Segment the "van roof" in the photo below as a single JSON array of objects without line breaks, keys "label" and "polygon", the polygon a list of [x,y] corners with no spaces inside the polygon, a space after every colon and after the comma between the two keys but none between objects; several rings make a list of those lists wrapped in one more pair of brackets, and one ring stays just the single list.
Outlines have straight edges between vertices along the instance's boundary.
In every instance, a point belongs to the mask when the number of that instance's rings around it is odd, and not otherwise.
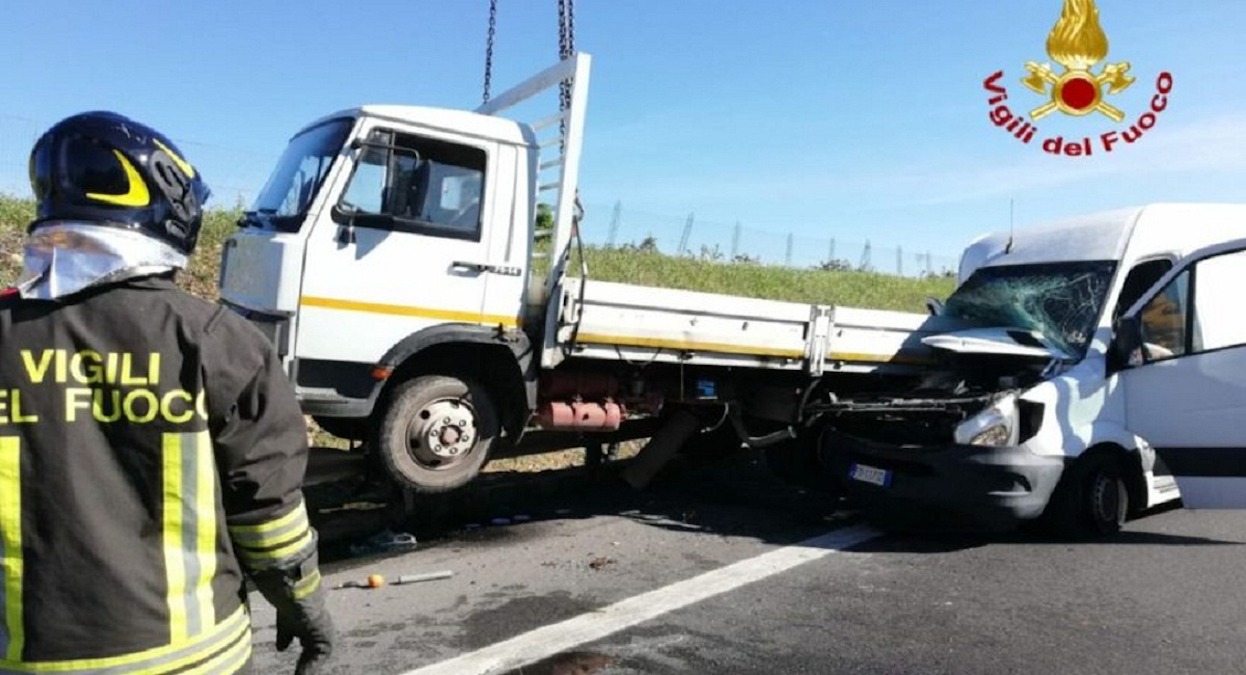
[{"label": "van roof", "polygon": [[1246,204],[1192,203],[1157,203],[1096,213],[1048,222],[1016,229],[1009,248],[1010,233],[1006,230],[991,233],[977,239],[967,247],[963,256],[962,273],[967,276],[970,268],[1066,261],[1121,260],[1131,239],[1144,239],[1148,246],[1178,253],[1188,252],[1229,236],[1246,236]]},{"label": "van roof", "polygon": [[305,126],[303,130],[316,126],[330,119],[367,116],[401,122],[518,145],[536,145],[535,136],[528,126],[507,118],[458,109],[424,106],[376,104],[360,106],[342,110],[324,116]]}]

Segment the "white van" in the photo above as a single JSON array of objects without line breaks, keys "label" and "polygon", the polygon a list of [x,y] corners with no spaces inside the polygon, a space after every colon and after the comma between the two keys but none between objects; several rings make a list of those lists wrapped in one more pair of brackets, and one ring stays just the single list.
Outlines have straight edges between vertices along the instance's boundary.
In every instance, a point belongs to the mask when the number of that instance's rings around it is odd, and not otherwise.
[{"label": "white van", "polygon": [[1064,532],[1105,535],[1117,531],[1129,515],[1180,497],[1189,508],[1246,508],[1246,309],[1240,294],[1246,275],[1246,205],[1156,204],[989,235],[974,241],[963,254],[958,289],[936,311],[942,319],[963,323],[963,329],[921,339],[941,360],[916,389],[842,403],[825,447],[852,494],[872,509],[950,513],[988,525],[1008,527],[1044,516]]}]

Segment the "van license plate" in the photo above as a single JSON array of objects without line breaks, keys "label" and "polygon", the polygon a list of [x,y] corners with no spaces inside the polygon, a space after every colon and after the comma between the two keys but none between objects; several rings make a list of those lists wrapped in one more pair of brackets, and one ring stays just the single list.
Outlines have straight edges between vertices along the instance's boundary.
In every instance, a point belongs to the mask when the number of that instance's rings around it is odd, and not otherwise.
[{"label": "van license plate", "polygon": [[882,469],[865,465],[853,464],[850,469],[849,476],[854,480],[868,483],[884,487],[890,484],[892,476],[892,472]]}]

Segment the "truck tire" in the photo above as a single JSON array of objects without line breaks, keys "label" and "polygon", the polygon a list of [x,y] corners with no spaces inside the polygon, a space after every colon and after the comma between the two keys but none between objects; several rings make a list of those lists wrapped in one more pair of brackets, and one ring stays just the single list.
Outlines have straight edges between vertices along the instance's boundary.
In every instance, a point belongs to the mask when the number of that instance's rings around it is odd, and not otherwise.
[{"label": "truck tire", "polygon": [[491,449],[499,434],[499,415],[492,397],[486,388],[472,381],[444,375],[427,375],[414,378],[397,386],[389,398],[389,403],[378,421],[372,449],[388,475],[399,484],[415,492],[428,494],[445,492],[463,486],[477,476],[488,459]]},{"label": "truck tire", "polygon": [[1121,462],[1112,455],[1096,454],[1078,460],[1063,478],[1054,493],[1046,515],[1050,529],[1057,535],[1079,539],[1110,537],[1120,531],[1129,511],[1129,497]]}]

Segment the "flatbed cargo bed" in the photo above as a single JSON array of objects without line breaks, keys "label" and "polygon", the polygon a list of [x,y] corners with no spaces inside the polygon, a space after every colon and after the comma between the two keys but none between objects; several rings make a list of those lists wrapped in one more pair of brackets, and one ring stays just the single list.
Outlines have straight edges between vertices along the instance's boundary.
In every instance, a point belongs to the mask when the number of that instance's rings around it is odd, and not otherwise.
[{"label": "flatbed cargo bed", "polygon": [[600,281],[571,278],[565,281],[566,307],[559,339],[562,344],[573,343],[572,354],[581,358],[803,371],[818,375],[825,371],[872,372],[885,368],[907,370],[927,359],[928,349],[920,343],[931,317],[922,314],[827,305],[815,305]]}]

